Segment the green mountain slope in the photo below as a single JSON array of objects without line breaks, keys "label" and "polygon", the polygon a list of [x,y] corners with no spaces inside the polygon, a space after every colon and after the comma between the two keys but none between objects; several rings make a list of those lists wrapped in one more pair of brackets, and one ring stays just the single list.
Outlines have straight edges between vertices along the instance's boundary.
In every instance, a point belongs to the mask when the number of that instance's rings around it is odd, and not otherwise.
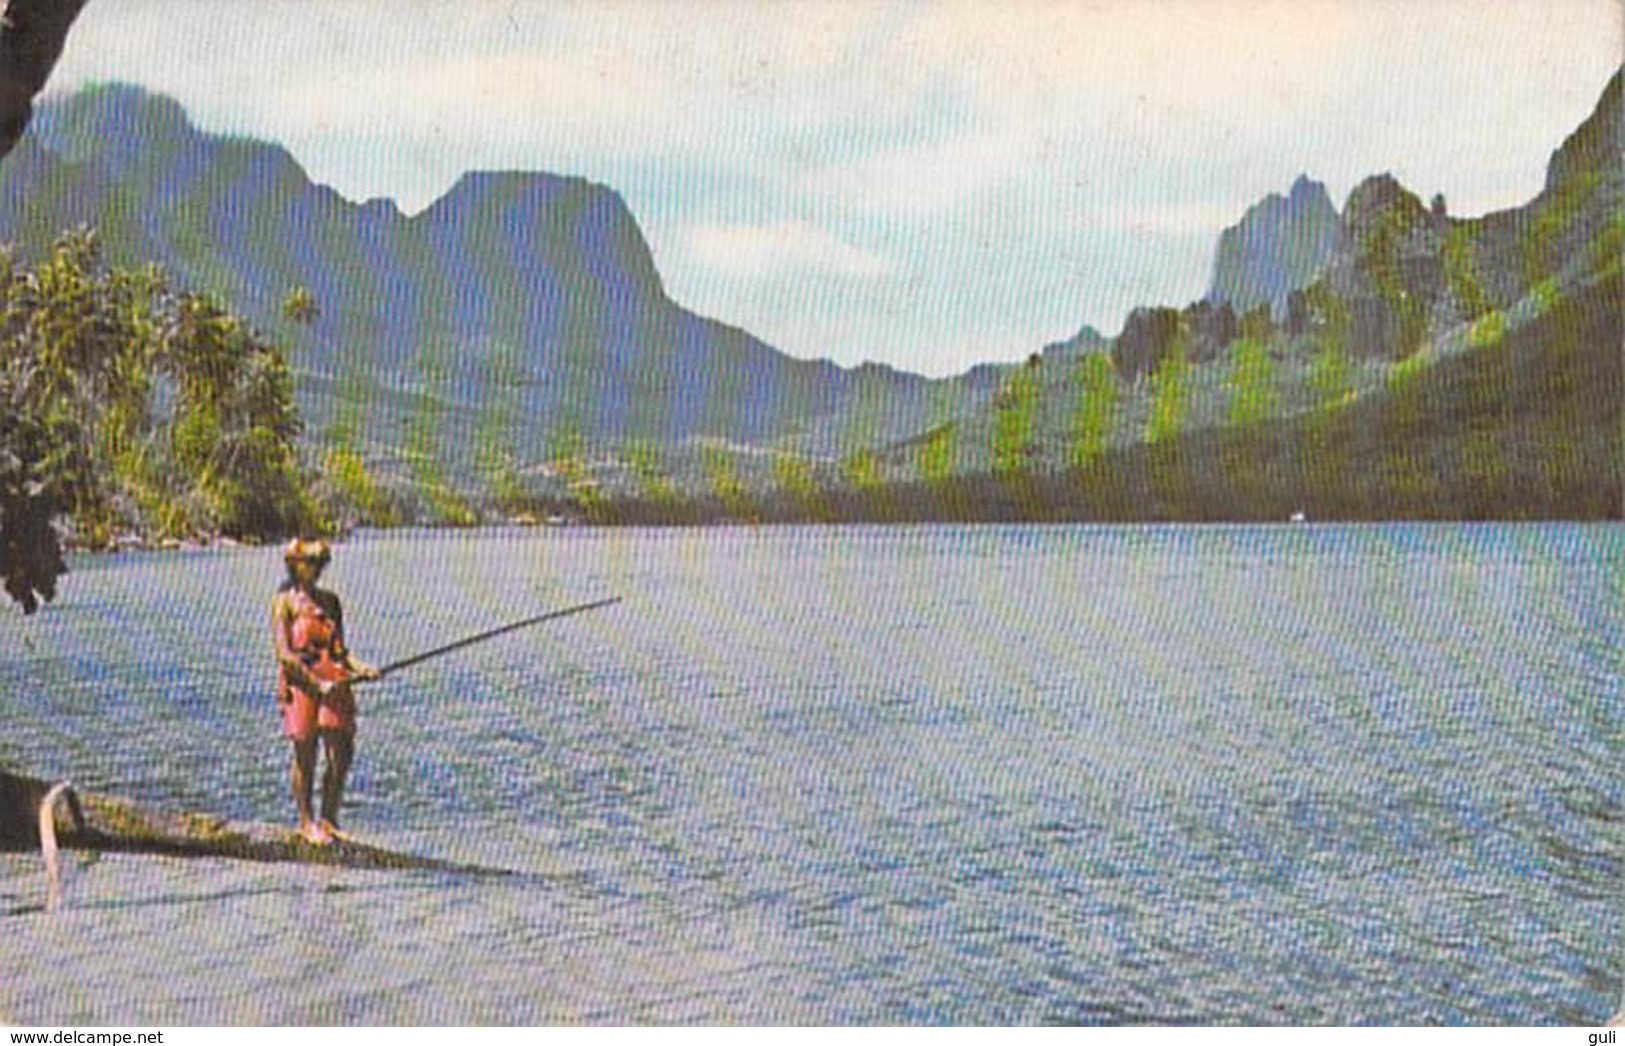
[{"label": "green mountain slope", "polygon": [[[695,315],[669,299],[636,221],[617,193],[581,179],[526,172],[471,172],[422,213],[406,217],[386,200],[354,205],[309,180],[286,150],[272,144],[205,134],[174,101],[126,86],[96,87],[42,107],[34,126],[0,176],[0,236],[39,258],[62,229],[90,223],[114,264],[158,261],[178,284],[217,294],[292,349],[302,407],[318,440],[335,430],[369,458],[385,464],[433,453],[447,473],[466,473],[495,452],[532,466],[547,461],[560,440],[609,449],[633,441],[667,451],[705,439],[759,446],[801,435],[870,394],[868,377],[823,361],[793,360],[736,327]],[[294,288],[308,288],[318,310],[307,325],[286,322],[280,306]],[[922,377],[897,373],[889,377],[888,401],[903,408],[930,386]]]},{"label": "green mountain slope", "polygon": [[[1242,315],[1211,303],[1134,310],[1104,359],[1099,351],[1060,361],[1036,356],[1027,367],[998,374],[999,389],[985,404],[879,451],[876,470],[889,482],[911,484],[950,472],[1036,479],[1085,467],[1109,449],[1109,460],[1127,467],[1174,439],[1225,443],[1228,429],[1260,427],[1285,439],[1335,437],[1303,428],[1303,418],[1359,404],[1357,415],[1375,424],[1388,416],[1370,405],[1422,380],[1452,390],[1507,345],[1550,341],[1550,312],[1561,302],[1583,298],[1592,315],[1613,315],[1599,301],[1616,282],[1625,235],[1625,174],[1620,161],[1620,75],[1614,75],[1592,114],[1552,157],[1544,189],[1524,207],[1463,220],[1423,203],[1387,174],[1367,179],[1352,191],[1318,276],[1289,295],[1285,318],[1261,309]],[[1612,384],[1613,402],[1552,404],[1554,388],[1528,378],[1505,387],[1494,419],[1467,419],[1451,397],[1407,401],[1434,420],[1411,435],[1440,448],[1413,461],[1454,462],[1462,440],[1487,441],[1522,447],[1515,467],[1529,506],[1492,492],[1480,499],[1517,516],[1536,504],[1592,515],[1613,488],[1603,458],[1581,456],[1595,472],[1595,498],[1570,490],[1575,477],[1529,473],[1530,461],[1567,471],[1565,461],[1527,449],[1543,440],[1574,448],[1603,446],[1615,433],[1625,407]],[[1621,332],[1597,321],[1576,326],[1580,356],[1596,360],[1621,351]],[[1339,446],[1325,461],[1361,461],[1371,455],[1368,434],[1333,426]],[[1438,503],[1470,511],[1475,500],[1456,491]],[[1265,453],[1256,434],[1226,452]],[[1555,500],[1540,492],[1556,485],[1570,492]],[[1423,512],[1423,506],[1401,498],[1405,513]],[[1339,500],[1339,514],[1368,514]],[[1461,391],[1474,404],[1488,393]],[[1396,504],[1387,493],[1372,504]]]}]

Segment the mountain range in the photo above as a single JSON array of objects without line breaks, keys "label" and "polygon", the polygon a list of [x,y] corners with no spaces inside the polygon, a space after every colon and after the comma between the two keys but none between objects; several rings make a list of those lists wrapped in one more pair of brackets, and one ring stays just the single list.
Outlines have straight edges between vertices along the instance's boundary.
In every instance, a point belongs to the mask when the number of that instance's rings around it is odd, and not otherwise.
[{"label": "mountain range", "polygon": [[[1035,350],[1026,365],[985,365],[936,381],[872,363],[855,368],[791,358],[737,327],[695,314],[669,298],[635,218],[612,188],[539,172],[470,172],[421,213],[407,216],[386,200],[351,203],[312,181],[281,146],[201,132],[175,101],[131,86],[105,84],[46,104],[0,173],[0,238],[36,256],[66,227],[94,225],[111,262],[160,264],[176,283],[214,292],[291,350],[310,443],[348,442],[383,474],[405,476],[427,456],[457,476],[496,453],[542,488],[558,479],[560,454],[586,455],[611,483],[654,454],[677,480],[703,484],[721,455],[747,484],[772,484],[787,456],[835,482],[854,456],[870,458],[870,479],[907,483],[933,471],[970,475],[996,470],[1015,399],[1022,401],[1021,468],[1039,473],[1075,465],[1081,373],[1093,357],[1109,358],[1119,381],[1103,443],[1125,449],[1146,442],[1170,358],[1194,365],[1181,376],[1179,431],[1217,430],[1232,421],[1237,344],[1267,344],[1279,425],[1320,406],[1321,350],[1333,343],[1349,363],[1344,397],[1387,396],[1399,364],[1414,369],[1474,348],[1537,321],[1557,298],[1617,277],[1625,194],[1620,167],[1620,75],[1613,77],[1594,112],[1554,154],[1542,192],[1524,206],[1471,219],[1448,215],[1442,196],[1427,206],[1387,174],[1357,184],[1340,211],[1309,176],[1255,204],[1217,238],[1209,290],[1195,303],[1137,308],[1114,338],[1084,325],[1074,337]],[[283,302],[302,287],[317,307],[303,323],[287,316]]]},{"label": "mountain range", "polygon": [[[1120,382],[1109,442],[1120,447],[1146,441],[1162,367],[1174,355],[1195,365],[1181,371],[1177,390],[1186,430],[1218,430],[1235,419],[1237,347],[1247,337],[1265,343],[1279,425],[1324,406],[1331,377],[1340,390],[1334,398],[1384,397],[1408,375],[1465,352],[1492,348],[1531,324],[1563,298],[1583,294],[1595,304],[1620,297],[1620,258],[1625,248],[1625,171],[1622,167],[1621,73],[1615,72],[1588,118],[1553,153],[1541,191],[1524,205],[1475,217],[1452,217],[1441,195],[1426,205],[1388,173],[1374,174],[1353,187],[1341,210],[1331,207],[1323,185],[1301,176],[1286,196],[1272,195],[1251,208],[1218,238],[1209,292],[1196,302],[1137,307],[1108,344]],[[1077,369],[1038,366],[1028,456],[1035,470],[1066,468],[1073,459],[1080,413]],[[971,445],[987,445],[998,424],[999,405],[992,401],[954,423]],[[1617,428],[1599,434],[1549,418],[1545,437],[1574,444],[1618,438]],[[1529,387],[1505,388],[1504,419],[1527,414]],[[899,479],[912,475],[909,444],[896,444],[886,455]],[[1620,417],[1618,382],[1604,382],[1595,392],[1614,396]],[[1590,349],[1619,356],[1620,338]],[[1327,345],[1336,345],[1339,366],[1328,367]],[[991,468],[991,455],[982,454],[978,466]]]},{"label": "mountain range", "polygon": [[[292,349],[303,407],[317,434],[341,418],[376,451],[407,443],[411,426],[440,425],[438,444],[461,447],[499,411],[514,454],[534,459],[563,437],[593,443],[635,440],[671,447],[698,438],[759,446],[792,437],[880,395],[895,407],[887,415],[906,418],[909,404],[926,401],[930,381],[875,365],[852,369],[790,358],[737,327],[698,315],[669,299],[638,224],[614,190],[577,178],[530,172],[470,172],[421,213],[408,216],[384,199],[354,204],[310,180],[289,153],[275,144],[204,134],[174,100],[126,85],[104,85],[41,106],[29,131],[0,174],[0,235],[36,254],[62,230],[84,222],[97,229],[109,260],[125,264],[156,262],[179,284],[212,291]],[[308,324],[288,322],[281,305],[293,288],[307,288],[318,308]]]}]

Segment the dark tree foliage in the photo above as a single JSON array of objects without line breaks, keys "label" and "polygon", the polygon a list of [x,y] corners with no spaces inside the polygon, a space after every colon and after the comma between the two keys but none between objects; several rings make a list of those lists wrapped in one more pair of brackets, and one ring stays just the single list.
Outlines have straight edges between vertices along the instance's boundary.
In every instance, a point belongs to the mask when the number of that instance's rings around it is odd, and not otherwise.
[{"label": "dark tree foliage", "polygon": [[49,257],[31,268],[0,256],[0,387],[5,390],[8,425],[0,433],[0,492],[7,581],[31,595],[21,601],[30,609],[38,595],[48,599],[62,560],[50,517],[60,510],[83,546],[105,545],[121,533],[181,539],[225,534],[241,538],[267,538],[320,524],[299,470],[294,445],[300,430],[289,369],[278,351],[210,297],[171,290],[155,268],[129,272],[102,265],[94,233],[81,231],[62,236]]},{"label": "dark tree foliage", "polygon": [[1303,290],[1294,290],[1289,295],[1287,301],[1287,315],[1285,331],[1288,337],[1301,337],[1311,330],[1311,317],[1308,298]]},{"label": "dark tree foliage", "polygon": [[[1216,359],[1237,336],[1239,330],[1237,318],[1232,305],[1227,301],[1215,305],[1210,301],[1202,300],[1189,305],[1184,312],[1184,323],[1190,334],[1190,358],[1192,362],[1206,362]],[[1262,307],[1267,311],[1268,305]]]},{"label": "dark tree foliage", "polygon": [[0,19],[0,158],[8,153],[25,130],[31,117],[33,98],[44,86],[61,53],[70,28],[87,0],[9,0]]},{"label": "dark tree foliage", "polygon": [[1125,322],[1123,330],[1113,345],[1112,355],[1115,368],[1125,381],[1133,382],[1156,371],[1175,350],[1183,332],[1182,316],[1179,310],[1168,307],[1146,307],[1133,310]]},{"label": "dark tree foliage", "polygon": [[38,608],[40,600],[54,599],[57,578],[66,571],[60,546],[52,521],[58,505],[44,473],[48,447],[44,429],[35,420],[16,410],[10,388],[0,388],[0,398],[6,402],[7,410],[0,418],[0,524],[0,573],[6,592],[29,614]]},{"label": "dark tree foliage", "polygon": [[1236,336],[1253,339],[1267,343],[1275,336],[1275,327],[1270,303],[1261,303],[1238,319]]},{"label": "dark tree foliage", "polygon": [[[39,598],[53,599],[56,579],[65,571],[60,543],[50,521],[57,506],[42,473],[50,452],[48,435],[35,419],[20,411],[9,383],[0,390],[6,409],[0,420],[0,575],[5,589],[28,613],[37,608]],[[85,0],[8,0],[0,24],[0,159],[9,153],[25,130],[32,115],[33,97],[42,89],[62,51],[66,37]]]}]

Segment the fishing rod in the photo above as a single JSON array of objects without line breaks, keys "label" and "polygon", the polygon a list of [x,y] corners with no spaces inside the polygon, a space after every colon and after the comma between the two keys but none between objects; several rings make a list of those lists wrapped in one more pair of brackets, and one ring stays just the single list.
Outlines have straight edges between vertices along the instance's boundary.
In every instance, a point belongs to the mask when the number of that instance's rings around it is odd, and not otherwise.
[{"label": "fishing rod", "polygon": [[379,679],[384,678],[400,670],[519,629],[604,607],[622,601],[620,596],[605,599],[542,614],[459,639],[451,643],[392,662],[379,668]]}]

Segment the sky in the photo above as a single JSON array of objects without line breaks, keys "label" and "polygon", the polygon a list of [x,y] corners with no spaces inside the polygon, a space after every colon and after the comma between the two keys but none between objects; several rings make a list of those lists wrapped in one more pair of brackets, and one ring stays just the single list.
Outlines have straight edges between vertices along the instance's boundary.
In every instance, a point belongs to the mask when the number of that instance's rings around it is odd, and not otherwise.
[{"label": "sky", "polygon": [[1625,5],[1609,0],[363,0],[90,0],[47,90],[51,94],[106,80],[134,83],[177,98],[203,129],[281,142],[315,180],[356,201],[387,196],[410,214],[424,209],[468,170],[517,169],[579,175],[617,190],[640,223],[671,298],[695,311],[745,329],[790,355],[853,365],[869,360],[936,377],[1025,356],[1088,325],[1112,336],[1135,305],[1184,305],[1206,292],[1218,234],[1268,193],[1285,193],[1300,173],[1325,183],[1339,209],[1360,179],[1386,170],[1425,199],[1443,191],[1454,215],[1474,215],[1523,203],[1539,191],[1550,154],[1589,113],[1625,50]]}]

